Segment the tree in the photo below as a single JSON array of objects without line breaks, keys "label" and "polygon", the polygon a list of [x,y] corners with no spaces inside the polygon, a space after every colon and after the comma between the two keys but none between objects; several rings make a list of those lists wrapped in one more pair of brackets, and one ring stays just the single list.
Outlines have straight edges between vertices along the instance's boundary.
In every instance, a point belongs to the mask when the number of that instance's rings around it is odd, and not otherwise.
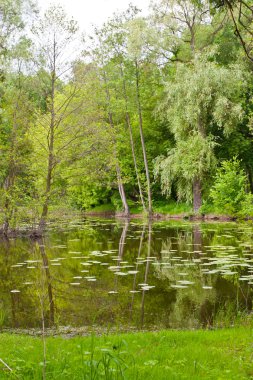
[{"label": "tree", "polygon": [[[50,200],[52,195],[52,185],[56,167],[61,159],[64,149],[77,138],[79,130],[69,134],[69,127],[64,126],[64,121],[68,115],[76,110],[71,109],[71,104],[77,93],[77,88],[75,85],[70,89],[66,93],[62,90],[64,86],[60,79],[66,78],[66,73],[70,70],[71,66],[68,58],[71,53],[71,44],[77,32],[78,28],[76,22],[72,19],[68,19],[64,11],[61,7],[52,6],[45,13],[43,18],[34,29],[34,33],[36,37],[36,42],[39,44],[41,85],[45,90],[47,106],[46,113],[39,113],[37,120],[37,124],[41,127],[36,140],[43,150],[46,156],[47,164],[45,175],[45,188],[43,196],[42,209],[39,225],[42,229],[46,222]],[[66,142],[66,127],[68,130],[68,137]],[[62,141],[61,147],[57,146]],[[56,95],[59,91],[62,95]],[[80,108],[82,103],[77,106]],[[40,139],[44,134],[44,138]]]},{"label": "tree", "polygon": [[143,41],[145,41],[145,38],[143,38],[147,32],[146,22],[142,19],[136,19],[128,22],[128,56],[132,61],[134,65],[134,77],[136,100],[137,110],[139,122],[139,128],[143,158],[145,168],[146,180],[147,184],[148,206],[148,213],[150,217],[152,214],[152,202],[151,185],[149,169],[143,127],[143,111],[141,95],[141,64],[143,59],[145,55],[145,51]]},{"label": "tree", "polygon": [[8,57],[23,38],[22,32],[24,32],[25,26],[25,17],[27,20],[27,16],[31,16],[36,10],[35,3],[31,0],[0,0],[0,54],[1,64],[6,63]]},{"label": "tree", "polygon": [[189,201],[191,192],[187,186],[192,187],[194,211],[198,211],[201,205],[203,182],[213,166],[215,160],[214,156],[215,138],[214,131],[217,126],[225,136],[229,134],[236,129],[237,123],[243,118],[243,110],[240,104],[240,97],[246,86],[244,75],[240,67],[236,66],[228,68],[219,67],[216,63],[199,58],[190,65],[179,64],[172,82],[167,83],[166,94],[163,105],[159,112],[165,112],[170,128],[174,136],[176,144],[175,148],[168,154],[168,158],[160,158],[157,162],[156,173],[162,172],[162,184],[164,191],[170,192],[173,180],[177,178],[179,200],[183,198]]},{"label": "tree", "polygon": [[[1,178],[0,182],[1,188],[1,202],[4,215],[3,226],[3,232],[7,235],[10,225],[14,223],[17,216],[17,209],[21,204],[24,205],[31,195],[32,189],[32,174],[30,169],[31,163],[31,153],[32,149],[31,142],[29,138],[29,129],[33,120],[34,112],[29,94],[30,89],[27,76],[32,57],[31,52],[31,41],[23,35],[25,29],[25,25],[24,21],[27,15],[33,16],[35,10],[34,5],[31,1],[11,1],[3,0],[0,4],[0,82],[1,102],[0,100],[1,114],[0,118],[1,126],[0,144],[1,148]],[[20,200],[22,194],[23,204]]]},{"label": "tree", "polygon": [[142,189],[141,180],[137,161],[135,144],[134,140],[132,123],[131,118],[131,101],[128,88],[129,82],[129,59],[126,48],[128,33],[128,24],[135,17],[139,10],[135,7],[129,6],[128,10],[124,13],[116,16],[110,20],[107,26],[107,30],[108,36],[106,42],[113,54],[112,62],[120,80],[117,84],[118,90],[117,88],[118,97],[123,99],[123,104],[126,124],[129,132],[131,150],[138,187],[140,200],[144,211],[146,211],[146,207]]},{"label": "tree", "polygon": [[252,0],[209,0],[211,5],[215,8],[219,10],[227,12],[230,17],[234,27],[235,33],[239,40],[248,59],[253,62],[253,53],[252,46],[253,30],[252,26],[253,14],[253,4]]},{"label": "tree", "polygon": [[29,98],[27,81],[20,70],[18,73],[10,75],[6,79],[5,84],[6,88],[1,103],[2,110],[1,117],[1,133],[0,137],[1,151],[1,158],[0,162],[1,172],[1,201],[4,215],[3,228],[3,232],[7,235],[10,225],[14,223],[17,215],[17,210],[19,205],[25,206],[27,200],[32,196],[33,180],[33,174],[31,170],[31,162],[32,144],[29,135],[29,131],[34,120],[34,113],[32,103]]}]

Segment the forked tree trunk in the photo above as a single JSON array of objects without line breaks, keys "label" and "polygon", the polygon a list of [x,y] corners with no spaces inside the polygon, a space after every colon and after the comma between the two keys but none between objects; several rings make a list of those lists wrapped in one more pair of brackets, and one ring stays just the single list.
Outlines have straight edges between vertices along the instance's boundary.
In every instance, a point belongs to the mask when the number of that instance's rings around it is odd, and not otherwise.
[{"label": "forked tree trunk", "polygon": [[193,207],[194,213],[197,213],[199,210],[202,204],[202,197],[201,182],[197,177],[193,182]]}]

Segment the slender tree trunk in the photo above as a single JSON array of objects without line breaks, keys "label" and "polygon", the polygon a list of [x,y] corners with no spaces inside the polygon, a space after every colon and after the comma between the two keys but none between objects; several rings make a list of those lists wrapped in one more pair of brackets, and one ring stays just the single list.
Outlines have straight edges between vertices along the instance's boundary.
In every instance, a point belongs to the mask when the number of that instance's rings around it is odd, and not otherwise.
[{"label": "slender tree trunk", "polygon": [[125,192],[123,183],[122,181],[121,172],[120,168],[118,164],[116,164],[116,168],[117,178],[119,192],[124,209],[124,213],[127,217],[130,213],[128,203],[127,201]]},{"label": "slender tree trunk", "polygon": [[146,152],[144,136],[143,131],[143,123],[142,110],[140,98],[140,86],[139,73],[139,69],[137,60],[135,60],[135,66],[136,86],[136,96],[138,112],[139,120],[139,125],[141,141],[144,162],[146,175],[147,184],[148,204],[148,213],[150,217],[152,214],[152,203],[151,188],[149,171]]},{"label": "slender tree trunk", "polygon": [[194,213],[197,213],[199,210],[202,204],[202,195],[201,186],[201,182],[199,178],[195,178],[193,182],[193,205]]},{"label": "slender tree trunk", "polygon": [[137,182],[138,186],[140,199],[142,204],[143,210],[146,211],[146,207],[143,195],[141,183],[138,168],[135,151],[135,147],[134,143],[132,127],[131,123],[130,116],[128,109],[128,98],[126,89],[126,85],[123,72],[122,65],[121,63],[120,68],[120,70],[123,83],[123,92],[125,103],[125,113],[126,123],[128,127],[130,139],[130,142],[132,154],[134,165]]},{"label": "slender tree trunk", "polygon": [[41,216],[39,224],[39,229],[44,229],[46,222],[51,194],[52,179],[53,175],[54,163],[54,145],[55,135],[54,137],[55,129],[55,96],[56,74],[56,42],[54,38],[53,65],[53,69],[51,79],[51,95],[50,124],[49,128],[48,147],[48,158],[47,175],[46,182],[45,199],[43,204]]},{"label": "slender tree trunk", "polygon": [[50,144],[51,146],[50,150],[52,150],[49,154],[48,161],[47,175],[46,184],[45,199],[43,205],[42,212],[39,225],[39,228],[42,229],[45,227],[47,217],[48,213],[48,209],[50,200],[50,196],[52,181],[53,165],[53,138],[51,138],[52,144]]},{"label": "slender tree trunk", "polygon": [[[116,140],[115,138],[114,145],[114,156],[116,163],[116,170],[118,186],[119,192],[124,210],[124,213],[127,217],[129,214],[129,208],[125,193],[124,186],[122,179],[120,167],[118,163],[116,147]],[[111,102],[110,93],[107,84],[107,79],[106,74],[107,73],[103,72],[103,76],[105,85],[106,97],[107,101],[108,113],[109,121],[111,129],[114,130],[113,115],[112,117],[111,106]]]}]

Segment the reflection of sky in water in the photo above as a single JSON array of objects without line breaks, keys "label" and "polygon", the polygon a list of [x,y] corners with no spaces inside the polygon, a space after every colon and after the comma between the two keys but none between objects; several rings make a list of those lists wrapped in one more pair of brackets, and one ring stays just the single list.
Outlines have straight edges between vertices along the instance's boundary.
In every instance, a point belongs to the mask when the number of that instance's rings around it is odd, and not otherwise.
[{"label": "reflection of sky in water", "polygon": [[162,222],[144,226],[141,222],[134,222],[95,220],[87,220],[83,223],[75,222],[60,231],[53,228],[43,240],[34,242],[28,239],[19,239],[0,242],[0,311],[3,316],[2,325],[10,327],[39,327],[42,307],[44,312],[47,325],[98,326],[130,326],[140,328],[196,327],[210,325],[223,313],[228,309],[231,317],[240,311],[251,311],[252,286],[253,282],[253,229],[248,225],[222,224],[195,224],[175,222]]}]

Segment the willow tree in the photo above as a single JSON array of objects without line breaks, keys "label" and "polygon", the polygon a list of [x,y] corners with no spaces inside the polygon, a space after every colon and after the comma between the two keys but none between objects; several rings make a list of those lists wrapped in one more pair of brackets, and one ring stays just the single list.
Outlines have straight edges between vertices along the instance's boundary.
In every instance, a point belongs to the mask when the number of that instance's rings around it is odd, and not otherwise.
[{"label": "willow tree", "polygon": [[242,70],[239,66],[225,67],[218,66],[215,62],[211,62],[199,58],[189,65],[178,65],[172,82],[167,83],[165,98],[159,112],[165,113],[170,129],[174,136],[176,144],[174,149],[168,152],[168,157],[158,157],[156,164],[156,174],[161,174],[161,181],[164,192],[170,193],[172,184],[176,184],[178,198],[190,201],[193,197],[194,212],[198,211],[202,202],[202,192],[205,181],[215,165],[215,131],[218,127],[226,137],[236,129],[243,116],[243,112],[240,100],[246,84]]}]

